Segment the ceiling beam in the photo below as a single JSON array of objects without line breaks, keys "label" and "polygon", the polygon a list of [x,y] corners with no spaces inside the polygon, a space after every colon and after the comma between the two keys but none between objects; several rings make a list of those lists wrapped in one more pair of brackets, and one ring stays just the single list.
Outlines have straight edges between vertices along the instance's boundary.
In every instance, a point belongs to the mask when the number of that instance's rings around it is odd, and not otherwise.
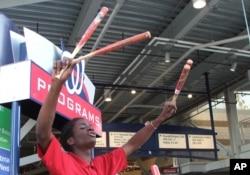
[{"label": "ceiling beam", "polygon": [[19,0],[20,1],[14,0],[2,0],[0,5],[0,9],[7,8],[9,8],[19,6],[32,4],[37,3],[49,1],[52,1],[50,0],[21,0],[23,1]]},{"label": "ceiling beam", "polygon": [[[161,34],[160,37],[165,37],[179,39],[181,38],[189,32],[204,16],[208,13],[210,9],[218,3],[221,1],[219,0],[214,0],[209,2],[206,7],[201,10],[197,10],[192,7],[192,2],[189,3],[175,19]],[[183,59],[180,59],[167,70],[159,77],[153,82],[148,86],[152,86],[160,80],[163,76],[170,71],[180,62],[185,58],[185,55],[183,55]],[[111,122],[116,118],[125,110],[126,110],[126,107],[124,107],[118,111],[113,117],[108,120],[108,122]],[[143,91],[139,94],[135,97],[135,98],[128,102],[128,105],[133,104],[134,100],[135,101],[146,92],[144,91]]]},{"label": "ceiling beam", "polygon": [[[189,76],[185,83],[186,85],[190,84],[196,80],[197,80],[197,77],[201,76],[206,72],[213,68],[214,68],[214,64],[210,64],[209,61],[211,62],[215,61],[219,63],[219,62],[223,63],[225,60],[229,59],[229,56],[226,54],[221,54],[215,53],[210,56],[204,61],[198,65],[199,66],[194,67],[192,71],[190,71]],[[220,41],[212,42],[211,44],[218,42],[220,44],[213,44],[216,45],[220,45],[222,44],[227,47],[234,48],[245,48],[248,43],[248,42],[247,38],[243,39],[240,39],[243,36],[248,36],[244,34],[247,32],[245,31],[241,33],[238,36],[231,38],[232,40],[231,42],[230,39],[225,39]],[[239,38],[240,40],[233,40],[235,37],[235,39]],[[207,44],[203,44],[205,45],[209,44],[208,42]],[[230,41],[230,42],[226,42],[226,41]],[[235,60],[237,60],[236,58]]]},{"label": "ceiling beam", "polygon": [[36,123],[36,121],[30,118],[22,127],[21,130],[20,140],[22,140],[35,125]]},{"label": "ceiling beam", "polygon": [[26,165],[40,161],[40,159],[37,154],[32,154],[34,155],[31,155],[23,157],[20,158],[20,166],[22,166]]},{"label": "ceiling beam", "polygon": [[73,30],[69,39],[68,45],[75,45],[87,29],[92,22],[95,17],[100,9],[100,7],[102,0],[86,0],[83,5],[76,22]]},{"label": "ceiling beam", "polygon": [[160,37],[164,37],[171,38],[180,39],[182,38],[207,14],[211,9],[213,7],[221,1],[219,0],[212,0],[214,1],[209,1],[209,2],[206,7],[201,10],[194,9],[191,0],[190,2],[175,19],[162,33],[160,36]]}]

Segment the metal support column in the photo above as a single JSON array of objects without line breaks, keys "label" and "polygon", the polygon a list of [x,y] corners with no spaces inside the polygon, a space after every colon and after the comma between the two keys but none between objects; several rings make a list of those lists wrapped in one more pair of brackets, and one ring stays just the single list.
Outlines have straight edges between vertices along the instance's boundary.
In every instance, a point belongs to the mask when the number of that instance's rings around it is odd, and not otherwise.
[{"label": "metal support column", "polygon": [[20,149],[20,116],[21,118],[20,106],[19,102],[12,102],[12,106],[11,111],[12,109],[11,120],[11,143],[10,160],[10,175],[18,175],[19,173],[19,167]]},{"label": "metal support column", "polygon": [[226,109],[228,121],[229,126],[230,140],[231,147],[233,155],[241,153],[240,152],[241,138],[240,134],[238,118],[237,112],[236,103],[232,103],[232,102],[236,102],[235,96],[232,90],[227,89],[224,93],[225,97],[225,98],[228,103],[226,103]]},{"label": "metal support column", "polygon": [[[214,119],[213,116],[212,104],[211,99],[210,88],[209,83],[208,74],[206,71],[205,76],[205,78],[206,88],[208,100],[209,110],[210,115],[211,127],[212,131],[215,133]],[[214,137],[213,136],[214,146],[215,150],[217,150],[216,142],[216,138]],[[218,159],[217,151],[215,151],[215,159]]]}]

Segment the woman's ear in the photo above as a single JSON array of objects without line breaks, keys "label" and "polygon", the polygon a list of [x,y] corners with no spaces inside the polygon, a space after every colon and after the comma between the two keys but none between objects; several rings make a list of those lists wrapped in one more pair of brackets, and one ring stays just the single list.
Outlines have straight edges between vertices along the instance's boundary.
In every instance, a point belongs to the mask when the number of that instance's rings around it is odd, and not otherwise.
[{"label": "woman's ear", "polygon": [[67,144],[70,145],[70,146],[74,144],[74,139],[71,137],[67,139]]}]

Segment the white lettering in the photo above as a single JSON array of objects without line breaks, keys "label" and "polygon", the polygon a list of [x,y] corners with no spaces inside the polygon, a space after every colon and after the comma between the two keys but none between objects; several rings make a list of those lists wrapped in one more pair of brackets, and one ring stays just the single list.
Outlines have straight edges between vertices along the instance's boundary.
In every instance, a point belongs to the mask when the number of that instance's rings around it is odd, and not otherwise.
[{"label": "white lettering", "polygon": [[82,115],[81,116],[86,119],[88,119],[87,115],[86,110],[84,107],[82,110]]},{"label": "white lettering", "polygon": [[239,162],[238,164],[237,162],[234,168],[234,170],[240,170]]},{"label": "white lettering", "polygon": [[1,128],[1,133],[5,135],[10,136],[10,132],[6,130],[3,128]]},{"label": "white lettering", "polygon": [[[100,127],[101,125],[100,116],[96,116],[92,111],[89,111],[89,109],[82,106],[81,103],[82,102],[77,102],[73,99],[69,97],[70,95],[69,93],[69,95],[62,92],[60,92],[58,99],[58,104],[64,107],[65,107],[66,110],[68,110],[72,111],[80,117],[81,117],[89,121],[97,127]],[[46,81],[45,81],[40,78],[38,78],[37,90],[40,91],[45,91],[43,90],[49,91],[51,85],[46,83]],[[3,138],[0,138],[0,141],[3,141]],[[7,131],[6,134],[8,134]]]},{"label": "white lettering", "polygon": [[9,142],[6,140],[8,139],[6,139],[2,137],[0,137],[0,142],[5,143]]},{"label": "white lettering", "polygon": [[74,103],[72,99],[71,98],[67,98],[67,105],[68,109],[69,109],[73,111],[74,110],[74,106],[73,103]]},{"label": "white lettering", "polygon": [[100,118],[97,116],[95,116],[95,122],[96,126],[100,127],[101,122],[100,124]]},{"label": "white lettering", "polygon": [[242,170],[247,167],[247,164],[245,163],[241,163]]},{"label": "white lettering", "polygon": [[234,170],[242,170],[247,167],[247,164],[245,163],[236,163],[236,166],[235,164]]},{"label": "white lettering", "polygon": [[4,171],[9,172],[9,167],[7,166],[2,165],[4,164],[0,164],[0,170]]},{"label": "white lettering", "polygon": [[0,162],[10,163],[10,159],[7,157],[3,157],[5,156],[0,155]]},{"label": "white lettering", "polygon": [[81,115],[81,105],[78,103],[76,103],[75,108],[75,112],[79,115]]},{"label": "white lettering", "polygon": [[46,89],[46,82],[43,80],[39,78],[38,79],[38,83],[37,87],[38,91],[43,90],[41,89]]},{"label": "white lettering", "polygon": [[62,105],[65,105],[65,95],[62,93],[61,92],[58,98],[58,103]]}]

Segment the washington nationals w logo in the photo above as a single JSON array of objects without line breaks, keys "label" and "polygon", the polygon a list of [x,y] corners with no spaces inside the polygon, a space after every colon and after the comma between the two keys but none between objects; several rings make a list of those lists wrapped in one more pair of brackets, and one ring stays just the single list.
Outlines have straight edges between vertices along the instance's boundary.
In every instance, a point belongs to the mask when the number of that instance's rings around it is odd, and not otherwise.
[{"label": "washington nationals w logo", "polygon": [[68,94],[72,94],[77,93],[75,94],[80,95],[83,90],[84,76],[85,61],[83,61],[81,62],[75,66],[74,70],[71,75],[71,77],[66,81],[66,85],[67,91],[70,93]]}]

